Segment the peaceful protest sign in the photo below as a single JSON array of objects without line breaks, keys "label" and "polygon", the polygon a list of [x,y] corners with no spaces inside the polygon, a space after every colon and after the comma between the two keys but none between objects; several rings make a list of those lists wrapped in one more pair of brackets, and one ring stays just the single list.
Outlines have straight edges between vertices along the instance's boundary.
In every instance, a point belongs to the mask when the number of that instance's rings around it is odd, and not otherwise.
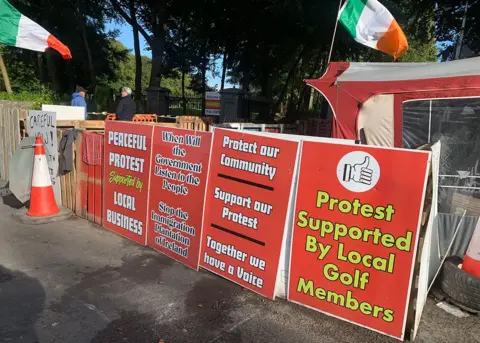
[{"label": "peaceful protest sign", "polygon": [[299,142],[285,140],[230,130],[215,129],[213,140],[203,226],[202,251],[200,258],[200,266],[260,294],[273,299],[281,248],[285,230],[287,213]]},{"label": "peaceful protest sign", "polygon": [[107,121],[105,126],[104,165],[105,170],[104,195],[104,227],[141,244],[146,245],[147,219],[147,211],[149,188],[149,176],[152,144],[153,126],[135,123]]},{"label": "peaceful protest sign", "polygon": [[151,173],[151,190],[149,200],[149,212],[148,245],[174,259],[196,270],[198,269],[200,248],[203,208],[212,135],[210,132],[203,132],[157,126],[154,130],[154,134]]},{"label": "peaceful protest sign", "polygon": [[427,177],[429,158],[429,152],[313,142],[303,142],[296,199],[288,295],[289,300],[394,337],[403,339],[415,256]]}]

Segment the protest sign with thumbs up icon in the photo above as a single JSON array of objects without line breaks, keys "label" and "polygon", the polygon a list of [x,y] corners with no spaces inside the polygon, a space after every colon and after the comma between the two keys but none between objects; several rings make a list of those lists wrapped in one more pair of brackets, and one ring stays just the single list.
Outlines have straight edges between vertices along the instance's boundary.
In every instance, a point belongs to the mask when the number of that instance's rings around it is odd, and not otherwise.
[{"label": "protest sign with thumbs up icon", "polygon": [[337,168],[337,175],[340,182],[347,189],[354,192],[364,192],[373,188],[377,183],[380,177],[380,168],[378,163],[375,158],[366,152],[362,151],[355,151],[347,154],[339,161]]},{"label": "protest sign with thumbs up icon", "polygon": [[362,183],[368,185],[372,183],[373,170],[369,168],[370,160],[369,156],[365,156],[364,162],[351,165],[345,163],[344,170],[343,180],[348,182],[352,180],[358,183]]},{"label": "protest sign with thumbs up icon", "polygon": [[325,142],[305,142],[302,145],[292,233],[287,294],[288,300],[387,335],[403,340],[410,307],[412,280],[418,280],[415,270],[425,197],[429,173],[429,152],[421,151]]}]

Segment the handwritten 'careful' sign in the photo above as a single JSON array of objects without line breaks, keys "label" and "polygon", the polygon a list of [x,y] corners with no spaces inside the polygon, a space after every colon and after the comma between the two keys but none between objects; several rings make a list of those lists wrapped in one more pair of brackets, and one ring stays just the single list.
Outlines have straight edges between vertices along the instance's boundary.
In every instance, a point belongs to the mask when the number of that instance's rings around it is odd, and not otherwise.
[{"label": "handwritten 'careful' sign", "polygon": [[29,111],[27,130],[29,136],[34,137],[41,136],[44,144],[47,161],[52,184],[57,204],[61,205],[61,194],[60,181],[58,178],[59,165],[58,146],[56,127],[56,112],[38,111]]}]

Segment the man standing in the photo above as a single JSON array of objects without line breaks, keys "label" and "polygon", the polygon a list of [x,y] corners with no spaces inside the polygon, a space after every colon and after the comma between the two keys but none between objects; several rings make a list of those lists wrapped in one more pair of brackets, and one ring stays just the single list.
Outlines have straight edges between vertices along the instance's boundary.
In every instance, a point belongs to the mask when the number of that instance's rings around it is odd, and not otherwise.
[{"label": "man standing", "polygon": [[116,120],[125,121],[132,121],[136,111],[136,105],[134,101],[131,96],[132,90],[127,87],[123,87],[121,94],[122,98],[119,103],[117,107],[116,114]]},{"label": "man standing", "polygon": [[85,99],[85,95],[86,91],[83,87],[79,86],[77,86],[74,93],[72,95],[71,106],[80,107],[84,107],[84,115],[85,121],[87,118],[87,105]]}]

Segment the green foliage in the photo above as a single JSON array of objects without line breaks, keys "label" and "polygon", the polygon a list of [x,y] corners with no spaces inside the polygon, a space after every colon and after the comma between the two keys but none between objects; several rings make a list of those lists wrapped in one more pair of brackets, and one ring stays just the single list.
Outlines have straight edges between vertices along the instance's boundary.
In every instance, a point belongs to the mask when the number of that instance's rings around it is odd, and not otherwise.
[{"label": "green foliage", "polygon": [[4,92],[0,92],[0,100],[30,102],[32,103],[31,110],[40,110],[42,104],[51,104],[60,98],[50,90],[44,89],[41,91],[36,92],[26,91],[22,91],[11,94]]},{"label": "green foliage", "polygon": [[[115,40],[111,40],[110,42],[112,50],[124,55],[124,59],[117,61],[116,71],[114,77],[109,78],[105,78],[99,81],[101,84],[110,88],[115,92],[119,93],[122,87],[128,87],[134,90],[135,88],[135,74],[136,72],[135,57],[123,44]],[[168,77],[163,77],[161,83],[162,87],[170,89],[172,96],[181,96],[181,73],[175,70],[170,72]],[[142,56],[142,91],[143,95],[146,95],[146,88],[149,84],[150,79],[151,61],[150,57]],[[196,93],[187,88],[190,86],[191,79],[190,75],[186,75],[185,82],[186,92],[186,96],[195,96]]]},{"label": "green foliage", "polygon": [[[187,106],[185,110],[185,114],[189,116],[201,116],[202,112],[202,110],[196,107],[190,106],[189,107],[187,103]],[[170,110],[170,115],[173,116],[181,116],[184,114],[183,109],[181,106],[171,106],[169,110]]]},{"label": "green foliage", "polygon": [[[304,79],[320,77],[326,68],[326,63],[338,9],[338,1],[299,0],[283,2],[272,0],[257,2],[253,0],[231,3],[216,0],[217,6],[229,6],[226,15],[213,19],[219,29],[220,43],[224,45],[229,54],[230,80],[243,87],[257,92],[277,104],[274,110],[295,113],[296,117],[301,114],[303,109],[308,107],[310,91],[306,89]],[[389,9],[405,31],[410,44],[410,49],[399,61],[406,62],[435,61],[438,53],[433,36],[435,14],[433,4],[423,0],[385,0],[381,2]],[[333,61],[394,62],[392,57],[359,44],[340,26],[337,31],[332,57]],[[253,25],[240,25],[247,22]]]},{"label": "green foliage", "polygon": [[126,57],[122,53],[112,49],[108,43],[113,38],[112,34],[105,29],[105,22],[107,18],[107,12],[103,2],[92,0],[9,0],[12,4],[22,13],[43,27],[69,47],[72,53],[73,59],[65,62],[56,51],[49,49],[43,54],[23,49],[9,48],[10,52],[6,57],[7,66],[10,74],[13,87],[19,90],[29,90],[38,91],[39,85],[48,86],[58,93],[71,93],[76,84],[93,89],[98,79],[109,79],[115,77],[116,68],[119,61]]},{"label": "green foliage", "polygon": [[100,84],[110,87],[114,92],[119,93],[121,88],[126,86],[134,89],[135,77],[135,61],[133,56],[130,52],[124,45],[119,42],[115,40],[111,40],[109,43],[112,50],[113,51],[124,56],[121,60],[116,60],[116,68],[115,72],[113,76],[106,76],[100,80]]},{"label": "green foliage", "polygon": [[[162,87],[167,88],[171,91],[170,95],[173,96],[178,96],[176,97],[182,96],[182,89],[180,75],[177,76],[179,77],[167,77],[162,79],[161,82]],[[193,97],[198,96],[198,93],[191,89],[191,84],[192,78],[190,75],[186,75],[185,82],[185,96],[188,97]]]},{"label": "green foliage", "polygon": [[438,60],[438,56],[439,52],[437,47],[434,41],[430,41],[424,42],[420,40],[411,40],[409,43],[409,49],[399,60],[402,62],[435,62]]},{"label": "green foliage", "polygon": [[[25,50],[7,46],[0,46],[0,52],[3,57],[8,70],[9,78],[13,91],[22,91],[41,92],[44,87],[42,85],[38,77],[34,68],[31,68],[31,54],[25,52]],[[0,90],[5,90],[4,85],[3,78],[0,72]]]},{"label": "green foliage", "polygon": [[480,17],[480,1],[472,0],[468,0],[468,8],[466,8],[466,1],[441,0],[437,1],[436,13],[438,20],[435,29],[435,34],[442,47],[441,56],[443,60],[451,60],[455,58],[456,48],[459,41],[462,24],[464,15],[466,14],[466,20],[460,58],[476,56],[480,53],[480,20],[476,20]]}]

